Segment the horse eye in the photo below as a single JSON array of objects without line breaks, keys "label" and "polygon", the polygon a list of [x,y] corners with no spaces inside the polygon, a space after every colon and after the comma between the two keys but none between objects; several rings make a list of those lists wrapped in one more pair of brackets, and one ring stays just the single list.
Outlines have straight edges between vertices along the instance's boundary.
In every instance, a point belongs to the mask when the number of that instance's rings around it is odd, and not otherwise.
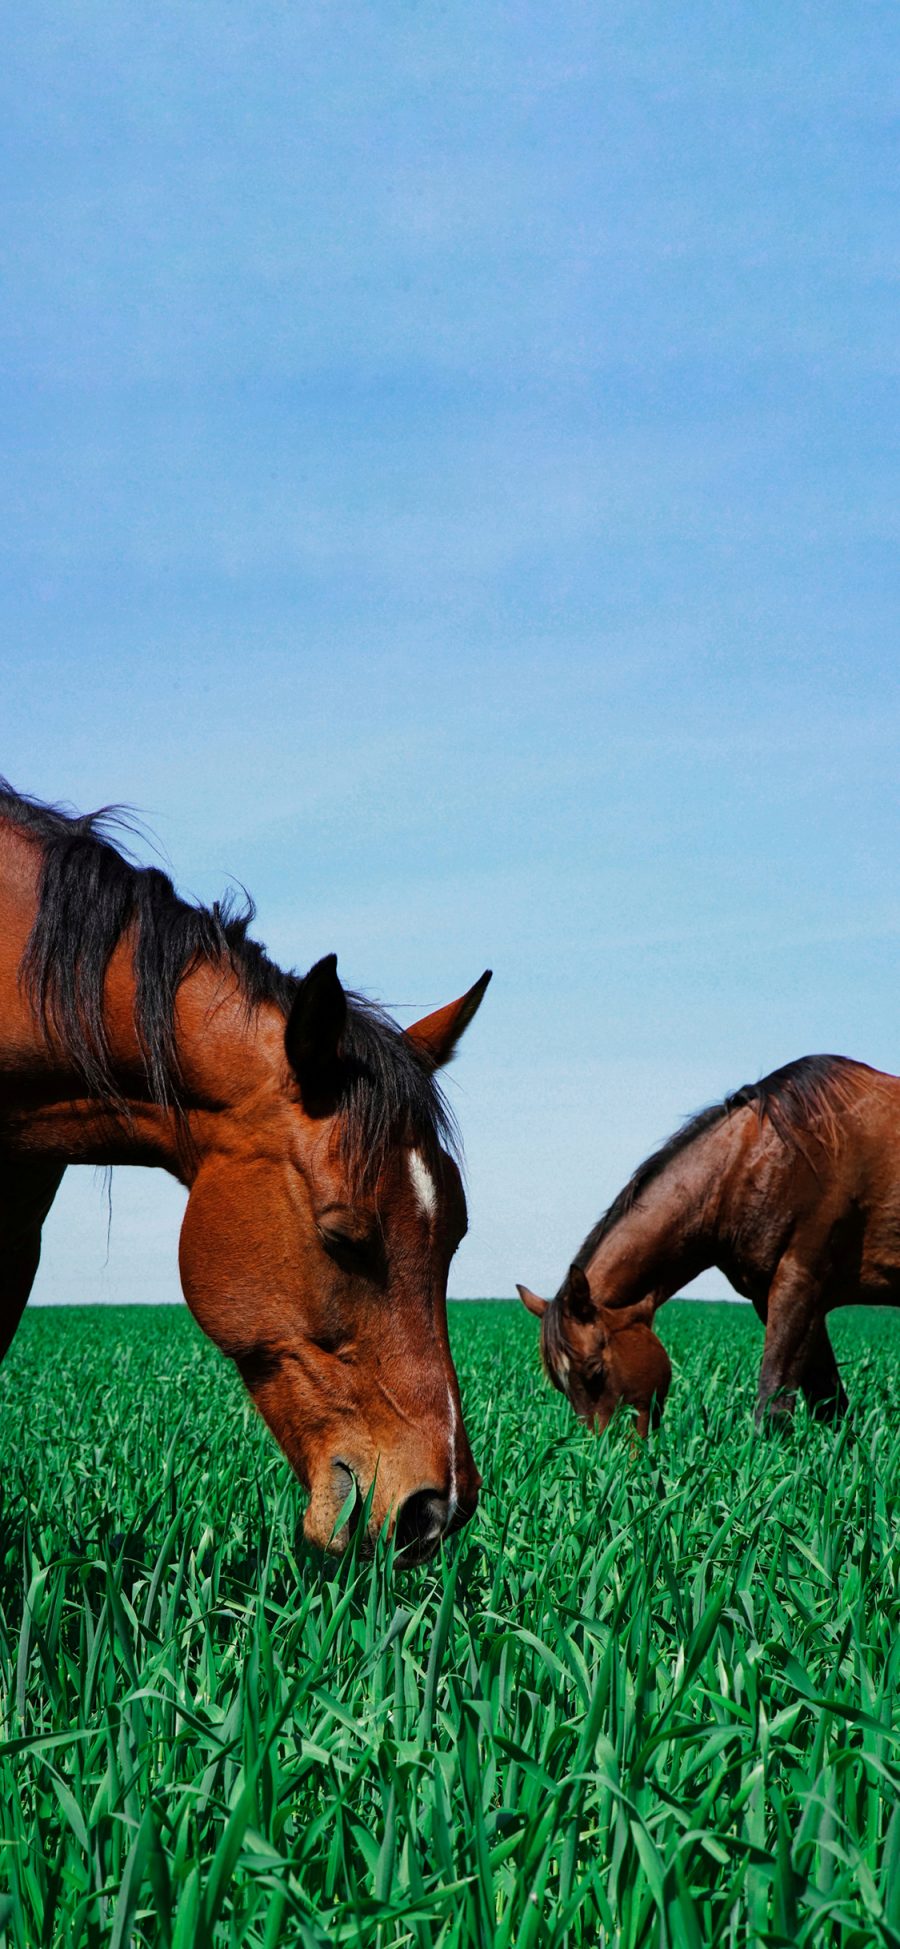
[{"label": "horse eye", "polygon": [[320,1236],[327,1252],[340,1264],[350,1271],[372,1273],[380,1269],[381,1253],[380,1241],[374,1236],[356,1236],[333,1227],[320,1227]]},{"label": "horse eye", "polygon": [[352,1234],[335,1228],[320,1227],[320,1235],[326,1249],[360,1255],[364,1255],[368,1247],[368,1241],[364,1238],[360,1238]]}]

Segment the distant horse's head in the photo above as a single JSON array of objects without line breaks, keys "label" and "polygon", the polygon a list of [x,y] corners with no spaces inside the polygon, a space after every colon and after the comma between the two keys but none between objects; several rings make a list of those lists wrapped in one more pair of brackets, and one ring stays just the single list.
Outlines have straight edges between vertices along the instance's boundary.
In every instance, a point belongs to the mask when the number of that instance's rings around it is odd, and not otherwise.
[{"label": "distant horse's head", "polygon": [[619,1401],[636,1408],[638,1433],[646,1434],[652,1414],[659,1419],[671,1379],[671,1367],[665,1349],[653,1330],[655,1306],[651,1296],[623,1309],[606,1307],[593,1297],[585,1270],[573,1264],[559,1298],[548,1302],[520,1284],[517,1289],[524,1305],[541,1323],[541,1350],[545,1369],[553,1385],[566,1395],[579,1418],[599,1430],[606,1427]]},{"label": "distant horse's head", "polygon": [[312,1542],[340,1552],[369,1497],[367,1547],[385,1522],[393,1526],[405,1561],[424,1558],[475,1510],[480,1482],[465,1431],[447,1330],[446,1289],[449,1263],[467,1227],[460,1173],[449,1149],[450,1120],[434,1080],[480,1003],[489,975],[484,975],[464,997],[406,1030],[344,992],[331,955],[304,977],[288,1016],[258,1016],[261,1063],[220,1147],[204,1153],[191,1190],[182,1233],[181,1266],[185,1294],[203,1329],[236,1361],[253,1398],[310,1495],[304,1530]]}]

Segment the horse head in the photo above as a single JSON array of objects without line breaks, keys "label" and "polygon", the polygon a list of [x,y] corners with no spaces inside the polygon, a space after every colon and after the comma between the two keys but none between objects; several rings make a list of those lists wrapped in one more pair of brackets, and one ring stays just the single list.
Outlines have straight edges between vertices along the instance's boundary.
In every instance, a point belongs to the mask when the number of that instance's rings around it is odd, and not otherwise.
[{"label": "horse head", "polygon": [[340,1552],[367,1507],[366,1549],[383,1526],[392,1528],[405,1561],[424,1558],[473,1514],[481,1482],[467,1438],[447,1330],[446,1289],[450,1261],[467,1227],[461,1174],[452,1154],[451,1123],[435,1081],[481,1001],[489,973],[457,1001],[402,1031],[389,1018],[344,992],[331,955],[316,965],[299,985],[287,1018],[274,1009],[259,1014],[246,1095],[205,1150],[192,1185],[181,1236],[180,1261],[185,1296],[202,1327],[237,1364],[257,1406],[310,1494],[304,1532],[315,1544]]},{"label": "horse head", "polygon": [[559,1297],[549,1302],[522,1285],[517,1287],[523,1306],[541,1321],[541,1350],[545,1369],[553,1385],[568,1398],[579,1418],[597,1429],[605,1428],[620,1400],[637,1409],[642,1433],[653,1402],[659,1415],[670,1383],[671,1369],[666,1351],[652,1329],[657,1302],[648,1294],[632,1305],[614,1308],[605,1305],[593,1295],[585,1269],[573,1263]]}]

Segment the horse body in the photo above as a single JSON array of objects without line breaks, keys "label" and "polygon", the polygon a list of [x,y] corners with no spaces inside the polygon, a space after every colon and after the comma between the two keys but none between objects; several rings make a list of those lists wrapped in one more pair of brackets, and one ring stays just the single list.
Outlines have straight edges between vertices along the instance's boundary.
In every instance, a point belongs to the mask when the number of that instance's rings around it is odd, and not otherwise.
[{"label": "horse body", "polygon": [[0,1354],[13,1336],[37,1271],[43,1222],[68,1163],[142,1163],[167,1168],[189,1188],[178,1257],[185,1296],[202,1329],[236,1362],[258,1406],[310,1495],[305,1532],[322,1546],[343,1547],[348,1527],[332,1535],[341,1510],[371,1493],[370,1536],[391,1521],[408,1556],[423,1556],[474,1510],[480,1481],[467,1440],[447,1334],[446,1283],[450,1259],[465,1228],[465,1202],[434,1071],[446,1061],[480,1001],[487,980],[406,1032],[341,987],[331,955],[301,980],[278,970],[227,913],[187,907],[160,872],[131,867],[89,820],[75,821],[10,793],[0,792]]},{"label": "horse body", "polygon": [[639,1168],[585,1241],[544,1325],[544,1346],[571,1334],[578,1317],[578,1274],[587,1281],[589,1317],[646,1301],[655,1309],[705,1268],[716,1266],[755,1308],[766,1329],[757,1407],[759,1416],[789,1416],[800,1391],[813,1414],[828,1418],[845,1410],[846,1399],[828,1334],[827,1315],[840,1304],[900,1304],[900,1080],[844,1057],[806,1057],[743,1089],[690,1122]]}]

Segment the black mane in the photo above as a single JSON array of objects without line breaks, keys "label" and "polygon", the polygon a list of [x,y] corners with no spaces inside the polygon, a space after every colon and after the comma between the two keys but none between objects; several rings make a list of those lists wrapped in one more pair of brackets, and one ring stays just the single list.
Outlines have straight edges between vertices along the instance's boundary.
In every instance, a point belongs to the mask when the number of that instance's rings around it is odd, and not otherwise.
[{"label": "black mane", "polygon": [[[161,869],[136,865],[108,836],[136,830],[127,813],[115,807],[80,817],[18,794],[0,777],[0,818],[38,842],[43,854],[37,911],[19,974],[34,1011],[81,1073],[90,1091],[115,1114],[124,1108],[103,1018],[104,985],[110,959],[125,934],[132,938],[135,979],[134,1018],[152,1101],[181,1108],[183,1080],[175,1037],[174,1004],[180,982],[206,962],[232,975],[248,1012],[271,1002],[287,1017],[302,977],[280,969],[247,933],[256,912],[249,895],[239,905],[231,894],[209,908],[183,900]],[[349,1166],[362,1176],[375,1175],[390,1145],[406,1132],[429,1152],[440,1145],[458,1148],[452,1115],[432,1074],[395,1022],[374,1003],[348,992],[348,1018],[343,1040],[345,1083],[340,1107],[342,1145]]]},{"label": "black mane", "polygon": [[[601,1242],[638,1201],[646,1190],[687,1148],[739,1108],[755,1105],[760,1121],[766,1116],[785,1143],[797,1143],[818,1128],[832,1133],[836,1115],[847,1098],[847,1073],[867,1067],[850,1059],[832,1055],[815,1055],[801,1058],[779,1068],[757,1082],[743,1086],[722,1100],[693,1116],[641,1164],[587,1236],[572,1262],[584,1270]],[[556,1298],[565,1290],[565,1280]]]}]

